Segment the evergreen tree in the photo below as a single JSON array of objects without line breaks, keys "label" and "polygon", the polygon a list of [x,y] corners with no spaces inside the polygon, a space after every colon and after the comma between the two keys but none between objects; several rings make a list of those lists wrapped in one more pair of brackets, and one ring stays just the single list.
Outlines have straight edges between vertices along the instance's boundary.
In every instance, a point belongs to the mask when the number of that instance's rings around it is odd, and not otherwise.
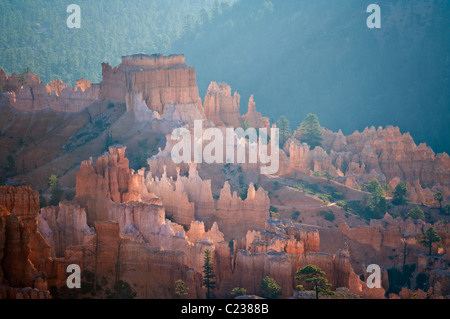
[{"label": "evergreen tree", "polygon": [[63,193],[62,189],[60,187],[58,177],[54,174],[52,174],[49,179],[49,184],[50,188],[51,196],[49,204],[52,206],[56,206],[59,204],[61,197]]},{"label": "evergreen tree", "polygon": [[438,234],[436,230],[432,227],[430,227],[421,237],[420,241],[418,242],[422,245],[429,248],[429,253],[430,257],[431,255],[432,244],[436,242],[440,242],[441,241],[441,237]]},{"label": "evergreen tree", "polygon": [[442,210],[443,195],[442,192],[438,191],[434,194],[434,199],[439,202],[439,205],[441,212]]},{"label": "evergreen tree", "polygon": [[369,218],[379,219],[383,217],[386,212],[387,208],[387,204],[384,191],[377,179],[375,179],[365,185],[365,189],[371,193],[369,200],[368,211],[369,209]]},{"label": "evergreen tree", "polygon": [[[311,285],[312,284],[316,293],[316,299],[319,299],[319,294],[330,295],[335,294],[330,290],[331,286],[328,282],[328,280],[324,277],[325,273],[322,269],[316,266],[312,265],[308,265],[297,271],[295,280]],[[303,285],[299,287],[303,290]]]},{"label": "evergreen tree", "polygon": [[321,145],[322,141],[322,131],[317,115],[313,114],[308,114],[304,120],[301,124],[299,129],[301,133],[301,137],[300,140],[302,143],[306,143],[311,146],[311,149]]},{"label": "evergreen tree", "polygon": [[211,290],[215,288],[216,287],[216,283],[214,279],[216,277],[214,271],[214,267],[212,259],[211,251],[209,250],[205,250],[204,254],[203,277],[203,286],[207,288],[207,299],[209,299]]},{"label": "evergreen tree", "polygon": [[262,280],[261,284],[262,296],[265,298],[270,299],[274,299],[278,298],[281,294],[281,289],[276,283],[274,279],[268,276],[267,276]]},{"label": "evergreen tree", "polygon": [[423,211],[417,206],[414,207],[414,208],[410,210],[406,216],[408,219],[408,217],[414,220],[419,220],[417,219],[425,220],[425,215]]},{"label": "evergreen tree", "polygon": [[393,192],[393,198],[392,203],[397,206],[400,205],[406,205],[408,202],[408,198],[407,196],[408,190],[406,186],[403,182],[400,182],[396,187],[394,191]]},{"label": "evergreen tree", "polygon": [[276,125],[279,130],[279,143],[280,149],[282,149],[287,140],[291,137],[291,132],[289,120],[284,116],[281,116],[277,122],[276,121]]}]

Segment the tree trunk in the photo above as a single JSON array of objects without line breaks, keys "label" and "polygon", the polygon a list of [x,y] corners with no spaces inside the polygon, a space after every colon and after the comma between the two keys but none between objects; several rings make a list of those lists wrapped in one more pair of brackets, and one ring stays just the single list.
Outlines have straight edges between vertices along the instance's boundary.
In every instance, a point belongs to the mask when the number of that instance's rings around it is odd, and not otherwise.
[{"label": "tree trunk", "polygon": [[405,239],[404,245],[403,262],[402,270],[403,274],[405,272],[405,268],[407,253],[407,243]]},{"label": "tree trunk", "polygon": [[320,299],[319,298],[319,294],[318,287],[316,279],[314,282],[315,286],[316,296],[316,300]]}]

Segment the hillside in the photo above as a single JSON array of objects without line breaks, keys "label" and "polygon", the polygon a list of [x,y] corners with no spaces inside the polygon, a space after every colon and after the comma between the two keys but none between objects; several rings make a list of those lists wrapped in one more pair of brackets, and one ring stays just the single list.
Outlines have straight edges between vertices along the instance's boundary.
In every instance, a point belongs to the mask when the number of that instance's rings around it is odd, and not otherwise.
[{"label": "hillside", "polygon": [[216,18],[209,24],[196,28],[189,36],[185,36],[171,46],[170,52],[185,52],[191,65],[196,67],[199,75],[198,80],[201,95],[205,92],[211,80],[226,82],[246,100],[253,93],[260,112],[276,121],[282,114],[289,117],[292,129],[296,129],[307,113],[317,113],[322,125],[334,131],[342,129],[345,135],[368,126],[398,125],[404,132],[409,132],[417,142],[425,142],[437,152],[450,151],[449,113],[450,97],[450,43],[442,39],[450,39],[450,27],[446,20],[450,12],[448,1],[377,1],[382,9],[382,29],[371,30],[366,27],[368,1],[343,0],[339,2],[298,0],[293,1],[279,0],[260,2],[242,0],[235,4],[231,10]]},{"label": "hillside", "polygon": [[107,61],[113,64],[119,64],[121,56],[138,52],[165,52],[175,40],[194,26],[211,18],[214,12],[222,10],[220,3],[232,4],[234,0],[226,1],[204,0],[136,0],[132,1],[116,0],[104,0],[94,1],[82,0],[75,2],[81,7],[81,29],[68,29],[66,21],[70,14],[65,11],[70,3],[66,1],[20,0],[18,1],[0,1],[0,66],[9,74],[14,72],[21,73],[27,67],[40,76],[45,83],[57,78],[71,84],[82,77],[94,82],[100,82],[101,70],[97,61]]}]

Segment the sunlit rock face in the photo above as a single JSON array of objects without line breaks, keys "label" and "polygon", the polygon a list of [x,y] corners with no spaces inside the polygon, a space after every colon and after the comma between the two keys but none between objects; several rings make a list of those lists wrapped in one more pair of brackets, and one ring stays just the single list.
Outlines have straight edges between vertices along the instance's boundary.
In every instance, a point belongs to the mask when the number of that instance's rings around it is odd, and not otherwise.
[{"label": "sunlit rock face", "polygon": [[187,66],[184,55],[178,55],[166,56],[157,54],[153,55],[138,54],[122,57],[122,63],[118,66],[113,68],[108,64],[102,64],[102,77],[100,98],[103,98],[121,102],[126,102],[126,94],[131,91],[141,92],[143,99],[150,110],[163,114],[168,104],[194,104],[201,113],[202,109],[201,100],[199,96],[195,73],[195,69]]},{"label": "sunlit rock face", "polygon": [[204,101],[204,110],[206,118],[209,119],[218,126],[235,127],[235,128],[242,127],[243,122],[239,112],[240,104],[240,95],[236,92],[232,96],[231,87],[225,83],[221,83],[211,82],[208,88]]},{"label": "sunlit rock face", "polygon": [[448,199],[450,195],[450,157],[445,153],[436,155],[429,147],[424,144],[416,145],[409,133],[402,134],[398,127],[389,126],[385,128],[367,128],[362,132],[356,132],[349,136],[344,136],[341,132],[335,133],[324,129],[322,147],[316,147],[313,151],[307,144],[302,144],[296,139],[292,138],[288,142],[290,157],[290,172],[300,172],[308,174],[315,172],[326,172],[337,177],[337,180],[351,187],[361,186],[375,178],[394,187],[401,181],[407,185],[410,201],[432,205],[439,205],[434,198],[434,193],[439,190]]}]

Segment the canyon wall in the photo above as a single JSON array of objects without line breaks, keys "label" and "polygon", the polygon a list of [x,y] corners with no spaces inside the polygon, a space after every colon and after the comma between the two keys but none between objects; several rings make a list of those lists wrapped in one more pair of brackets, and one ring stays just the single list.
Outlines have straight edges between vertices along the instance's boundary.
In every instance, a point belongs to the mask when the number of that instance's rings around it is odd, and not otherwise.
[{"label": "canyon wall", "polygon": [[126,102],[126,94],[131,91],[141,92],[143,99],[150,110],[163,114],[166,109],[168,104],[194,104],[201,113],[202,107],[196,82],[195,69],[187,67],[184,56],[182,55],[165,56],[161,55],[147,55],[139,55],[126,56],[122,58],[122,63],[118,66],[113,68],[108,64],[102,63],[102,81],[100,85],[101,89],[100,97],[103,98],[121,102]]},{"label": "canyon wall", "polygon": [[330,131],[324,131],[322,147],[316,147],[313,151],[307,144],[302,144],[293,138],[288,141],[288,147],[290,155],[290,172],[296,171],[309,174],[315,171],[327,172],[336,177],[337,181],[352,187],[361,186],[375,178],[394,187],[401,181],[405,182],[408,186],[410,201],[433,205],[438,205],[433,196],[437,190],[441,191],[448,200],[450,195],[450,158],[446,153],[435,155],[433,151],[424,144],[416,145],[409,133],[401,134],[397,127],[389,127],[376,129],[373,127],[365,129],[362,133],[356,132],[349,136],[344,136],[342,132],[334,133]]},{"label": "canyon wall", "polygon": [[37,216],[39,209],[39,197],[37,192],[28,187],[21,187],[17,188],[4,186],[0,186],[0,298],[25,299],[49,299],[50,295],[47,288],[47,279],[44,273],[51,272],[53,266],[50,257],[50,247],[37,229]]}]

